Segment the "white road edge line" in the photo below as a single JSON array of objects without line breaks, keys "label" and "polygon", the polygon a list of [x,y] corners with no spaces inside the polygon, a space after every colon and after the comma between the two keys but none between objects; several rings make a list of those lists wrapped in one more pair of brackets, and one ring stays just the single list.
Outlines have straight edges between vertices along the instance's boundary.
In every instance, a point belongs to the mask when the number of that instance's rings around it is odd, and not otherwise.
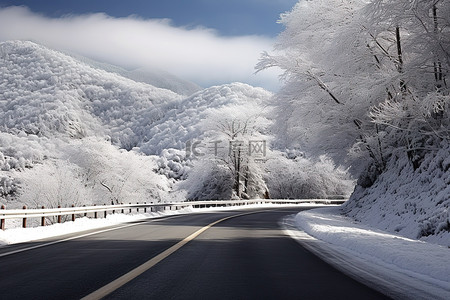
[{"label": "white road edge line", "polygon": [[[138,223],[129,224],[117,227],[101,230],[89,233],[76,236],[60,240],[58,240],[46,243],[33,246],[4,253],[0,254],[0,258],[14,254],[23,252],[44,247],[52,245],[86,237],[93,235],[107,232],[117,230],[142,224],[142,222],[138,222]],[[155,222],[161,220],[165,220],[173,218],[179,217],[182,215],[177,215],[175,216],[170,216],[165,218],[153,219],[148,219],[148,221],[153,222]],[[141,220],[138,221],[145,221],[145,219]]]},{"label": "white road edge line", "polygon": [[217,224],[230,219],[245,215],[263,212],[262,210],[257,212],[250,212],[229,216],[218,220],[198,230],[176,244],[157,255],[141,265],[106,285],[90,294],[82,298],[81,300],[95,300],[100,299],[104,297],[118,289],[127,283],[134,279],[154,266],[178,250],[186,244],[194,239],[202,233]]}]

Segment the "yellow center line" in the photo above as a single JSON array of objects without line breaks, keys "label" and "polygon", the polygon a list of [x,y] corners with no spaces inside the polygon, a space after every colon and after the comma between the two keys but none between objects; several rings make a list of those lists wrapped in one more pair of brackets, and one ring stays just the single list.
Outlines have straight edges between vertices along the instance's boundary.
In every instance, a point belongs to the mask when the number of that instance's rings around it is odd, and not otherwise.
[{"label": "yellow center line", "polygon": [[90,294],[82,298],[82,300],[95,300],[100,299],[104,297],[118,289],[127,283],[134,279],[154,266],[178,250],[186,244],[194,239],[202,233],[217,224],[232,218],[250,214],[258,213],[263,211],[256,212],[250,212],[229,216],[216,221],[198,230],[176,244],[157,255],[141,265],[106,285]]}]

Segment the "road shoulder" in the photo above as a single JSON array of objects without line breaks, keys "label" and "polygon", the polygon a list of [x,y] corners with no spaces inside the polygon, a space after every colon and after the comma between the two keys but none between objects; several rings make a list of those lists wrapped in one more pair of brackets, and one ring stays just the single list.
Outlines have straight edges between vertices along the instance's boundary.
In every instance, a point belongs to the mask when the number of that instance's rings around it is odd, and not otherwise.
[{"label": "road shoulder", "polygon": [[283,220],[284,231],[309,250],[338,269],[359,281],[395,299],[413,298],[418,299],[450,299],[450,292],[449,267],[446,262],[450,261],[450,250],[441,246],[408,239],[390,234],[356,223],[340,215],[338,207],[328,207],[299,213]]}]

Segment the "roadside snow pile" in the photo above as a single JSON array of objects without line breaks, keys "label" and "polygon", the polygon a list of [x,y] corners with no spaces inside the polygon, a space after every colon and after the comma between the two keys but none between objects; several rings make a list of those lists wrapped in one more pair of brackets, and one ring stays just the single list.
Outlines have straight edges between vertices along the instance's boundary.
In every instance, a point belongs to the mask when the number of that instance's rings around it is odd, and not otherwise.
[{"label": "roadside snow pile", "polygon": [[54,224],[44,227],[22,228],[12,228],[4,231],[0,231],[0,247],[6,245],[20,243],[53,237],[89,230],[100,228],[104,230],[109,230],[105,227],[121,224],[125,227],[128,227],[137,225],[136,221],[157,218],[162,216],[183,214],[191,212],[194,210],[190,208],[185,208],[185,209],[174,211],[166,211],[146,213],[126,214],[111,214],[104,218],[94,219],[85,217],[79,218],[74,221],[70,221],[58,224]]},{"label": "roadside snow pile", "polygon": [[348,202],[343,205],[343,212],[357,221],[392,233],[397,233],[406,237],[436,243],[450,247],[450,217],[449,213],[450,201],[450,144],[444,140],[439,146],[439,150],[426,154],[419,168],[415,170],[405,154],[400,154],[396,157],[391,158],[385,172],[380,175],[372,186],[365,189],[358,186]]},{"label": "roadside snow pile", "polygon": [[[297,227],[312,236],[328,244],[334,251],[345,253],[352,264],[352,258],[359,261],[354,264],[364,271],[371,273],[375,270],[371,266],[378,266],[376,269],[383,281],[389,281],[394,271],[405,275],[406,282],[399,282],[404,287],[411,283],[411,277],[417,280],[414,288],[425,289],[427,284],[438,287],[438,296],[450,295],[450,265],[446,262],[450,262],[450,252],[447,247],[406,238],[379,230],[367,225],[354,222],[351,218],[342,216],[340,207],[314,209],[301,212],[295,217]],[[420,299],[419,295],[408,295],[413,297]],[[409,293],[415,293],[411,289]],[[395,285],[394,280],[390,283]],[[431,292],[429,289],[424,292]]]}]

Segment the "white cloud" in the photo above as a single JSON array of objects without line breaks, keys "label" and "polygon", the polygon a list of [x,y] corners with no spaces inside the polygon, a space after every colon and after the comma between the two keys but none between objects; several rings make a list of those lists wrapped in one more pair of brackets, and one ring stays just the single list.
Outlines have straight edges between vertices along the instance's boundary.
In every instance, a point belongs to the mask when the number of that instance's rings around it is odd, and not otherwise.
[{"label": "white cloud", "polygon": [[136,16],[132,16],[125,18],[114,18],[104,14],[70,15],[59,18],[49,18],[32,12],[26,7],[9,7],[0,9],[0,40],[21,39],[34,41],[55,49],[73,52],[87,57],[121,66],[126,68],[143,67],[156,67],[170,72],[185,79],[191,80],[205,87],[214,84],[239,81],[272,89],[276,89],[278,85],[278,79],[275,71],[267,71],[254,75],[254,67],[262,50],[272,50],[274,39],[258,36],[222,37],[211,29],[178,27],[171,25],[170,20],[142,19]]}]

